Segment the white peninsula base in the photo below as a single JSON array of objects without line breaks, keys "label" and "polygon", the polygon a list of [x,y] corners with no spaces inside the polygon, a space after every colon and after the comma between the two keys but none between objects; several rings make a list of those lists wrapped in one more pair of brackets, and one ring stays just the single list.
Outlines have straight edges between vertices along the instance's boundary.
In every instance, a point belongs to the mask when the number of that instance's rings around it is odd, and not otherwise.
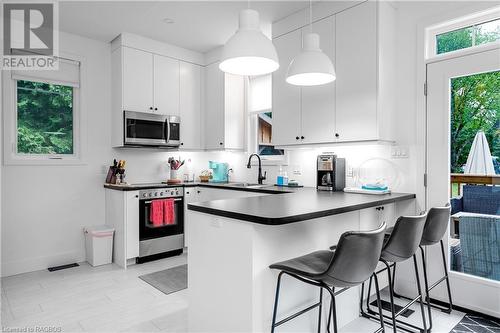
[{"label": "white peninsula base", "polygon": [[[343,232],[350,230],[368,230],[376,228],[382,218],[390,225],[394,224],[394,216],[405,214],[413,214],[415,210],[414,200],[407,200],[385,206],[386,215],[381,217],[374,208],[365,209],[316,219],[276,226],[252,223],[193,211],[188,211],[190,222],[188,229],[190,236],[188,247],[188,286],[189,308],[188,324],[189,332],[270,332],[273,305],[278,271],[269,269],[270,264],[306,254],[316,250],[325,249],[336,243]],[[285,276],[282,281],[277,320],[317,302],[319,295],[319,289]],[[346,291],[337,297],[337,320],[340,328],[358,317],[360,287]],[[317,310],[313,310],[280,326],[278,331],[313,332],[317,330]],[[329,300],[327,295],[324,299],[323,327],[325,329]]]}]

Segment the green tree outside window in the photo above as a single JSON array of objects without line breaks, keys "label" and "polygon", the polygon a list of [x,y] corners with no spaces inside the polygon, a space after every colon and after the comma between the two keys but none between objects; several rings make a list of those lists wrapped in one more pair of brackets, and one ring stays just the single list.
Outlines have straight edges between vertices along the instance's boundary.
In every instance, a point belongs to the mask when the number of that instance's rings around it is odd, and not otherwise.
[{"label": "green tree outside window", "polygon": [[21,80],[17,81],[17,152],[21,154],[73,154],[73,88],[68,86]]}]

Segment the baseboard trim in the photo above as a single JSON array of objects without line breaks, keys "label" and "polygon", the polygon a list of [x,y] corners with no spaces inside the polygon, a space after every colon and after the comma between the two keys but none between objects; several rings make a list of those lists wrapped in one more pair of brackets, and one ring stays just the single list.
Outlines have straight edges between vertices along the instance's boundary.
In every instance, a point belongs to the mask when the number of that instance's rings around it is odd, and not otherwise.
[{"label": "baseboard trim", "polygon": [[[487,314],[460,306],[458,306],[454,304],[451,309],[469,314],[480,316],[493,321],[498,321],[500,318]],[[431,303],[444,307],[448,307],[449,303],[433,298],[431,298]]]},{"label": "baseboard trim", "polygon": [[26,273],[42,270],[46,270],[48,267],[64,265],[69,263],[80,262],[85,262],[85,254],[81,252],[75,251],[71,251],[51,256],[39,257],[22,260],[18,261],[2,262],[2,269],[1,276],[4,277]]}]

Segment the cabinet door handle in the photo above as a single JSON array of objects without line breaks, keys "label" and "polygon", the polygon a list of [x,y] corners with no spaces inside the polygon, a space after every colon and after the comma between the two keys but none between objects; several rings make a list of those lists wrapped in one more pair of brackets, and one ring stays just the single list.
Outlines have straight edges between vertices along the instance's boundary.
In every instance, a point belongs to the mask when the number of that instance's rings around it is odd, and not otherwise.
[{"label": "cabinet door handle", "polygon": [[303,136],[301,136],[302,141],[305,137]]},{"label": "cabinet door handle", "polygon": [[138,198],[140,196],[136,195],[135,194],[135,198]]},{"label": "cabinet door handle", "polygon": [[153,110],[153,107],[148,108],[151,110]]},{"label": "cabinet door handle", "polygon": [[154,110],[157,111],[159,109],[155,107]]},{"label": "cabinet door handle", "polygon": [[223,142],[219,142],[219,145],[223,145]]},{"label": "cabinet door handle", "polygon": [[185,193],[189,195],[190,193],[191,192],[187,192]]},{"label": "cabinet door handle", "polygon": [[199,190],[197,192],[198,194],[201,193]]},{"label": "cabinet door handle", "polygon": [[337,133],[335,133],[335,137],[338,138],[339,138],[339,134]]},{"label": "cabinet door handle", "polygon": [[296,136],[296,140],[299,140],[299,136]]},{"label": "cabinet door handle", "polygon": [[183,145],[185,143],[181,142],[180,145]]}]

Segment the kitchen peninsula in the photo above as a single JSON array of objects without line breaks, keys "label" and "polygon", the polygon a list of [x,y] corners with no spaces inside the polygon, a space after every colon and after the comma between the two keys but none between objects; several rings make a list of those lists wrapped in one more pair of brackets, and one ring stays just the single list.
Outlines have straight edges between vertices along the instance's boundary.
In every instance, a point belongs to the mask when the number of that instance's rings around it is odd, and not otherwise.
[{"label": "kitchen peninsula", "polygon": [[[319,192],[312,188],[302,188],[278,195],[264,194],[247,198],[226,199],[188,204],[188,232],[191,236],[187,244],[189,249],[188,264],[189,331],[236,332],[269,332],[270,328],[277,273],[267,268],[270,264],[302,255],[317,250],[323,250],[336,243],[343,232],[350,230],[373,230],[383,221],[392,226],[396,216],[415,213],[414,194],[395,193],[384,195],[353,194],[340,192]],[[282,282],[282,290],[294,290],[280,297],[278,320],[288,314],[310,305],[318,296],[317,289],[285,278]],[[340,328],[358,316],[359,288],[353,288],[338,297],[337,304],[338,323]],[[313,331],[316,324],[317,312],[311,311],[282,326],[285,331]]]}]

